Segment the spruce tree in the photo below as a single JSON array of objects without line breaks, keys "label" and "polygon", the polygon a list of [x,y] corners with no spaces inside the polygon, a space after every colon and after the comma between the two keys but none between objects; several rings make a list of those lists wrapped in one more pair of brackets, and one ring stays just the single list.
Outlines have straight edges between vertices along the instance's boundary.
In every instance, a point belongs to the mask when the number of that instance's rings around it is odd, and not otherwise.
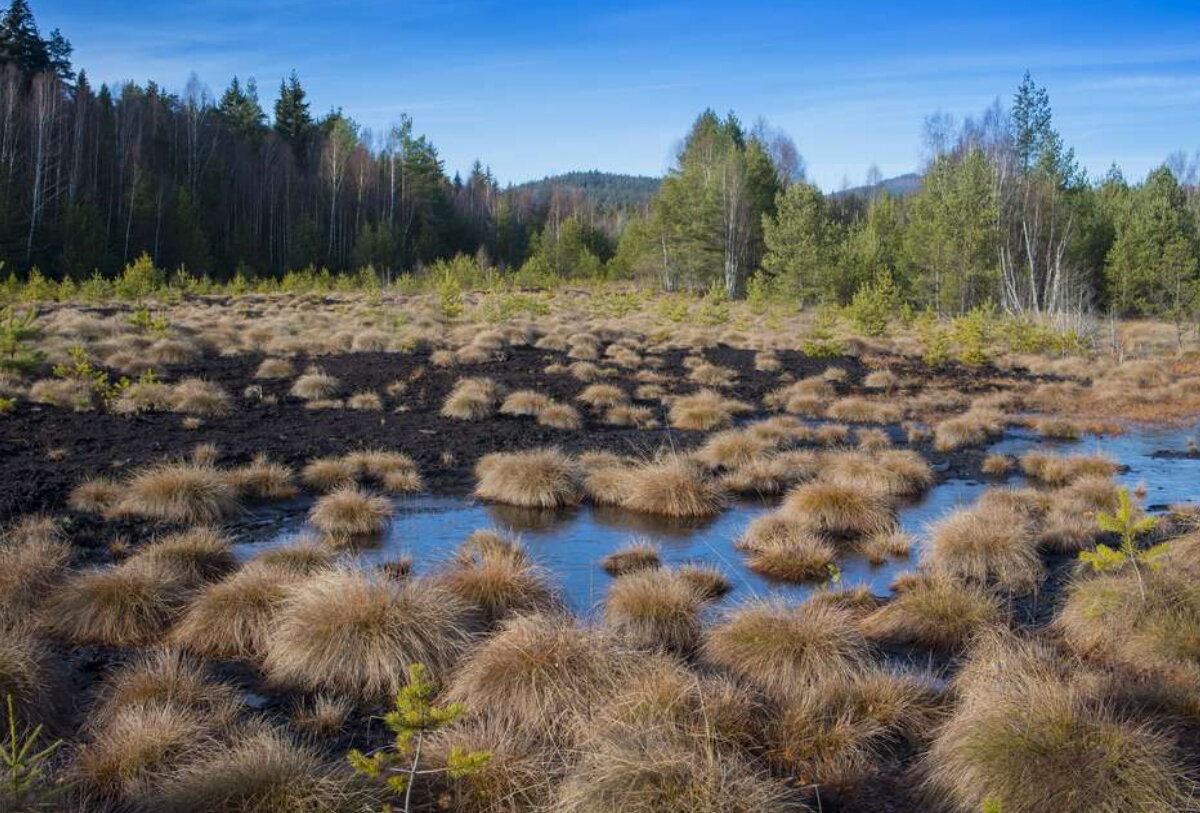
[{"label": "spruce tree", "polygon": [[288,79],[281,82],[279,96],[275,104],[275,130],[290,144],[299,163],[304,164],[308,144],[314,126],[305,92],[296,73],[293,69]]}]

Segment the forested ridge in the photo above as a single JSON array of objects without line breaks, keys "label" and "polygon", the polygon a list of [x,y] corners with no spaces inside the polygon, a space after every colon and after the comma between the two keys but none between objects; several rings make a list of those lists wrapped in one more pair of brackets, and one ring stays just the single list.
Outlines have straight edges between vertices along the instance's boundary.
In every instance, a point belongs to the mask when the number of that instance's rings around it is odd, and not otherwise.
[{"label": "forested ridge", "polygon": [[253,79],[234,78],[216,95],[194,78],[180,94],[153,83],[93,86],[62,33],[41,34],[26,0],[14,0],[0,20],[0,255],[6,271],[56,280],[113,276],[145,253],[158,268],[216,280],[278,278],[290,269],[369,270],[388,280],[452,258],[527,281],[572,278],[641,279],[671,290],[720,290],[728,296],[770,296],[806,304],[847,303],[864,291],[946,315],[988,305],[1029,317],[1105,311],[1166,314],[1189,321],[1200,307],[1200,192],[1196,162],[1180,153],[1134,184],[1115,165],[1099,178],[1089,177],[1055,128],[1048,92],[1027,74],[1007,105],[997,103],[959,125],[940,113],[926,120],[927,159],[910,194],[891,195],[886,184],[828,196],[805,180],[804,162],[792,139],[762,123],[747,128],[736,116],[702,112],[685,138],[665,179],[580,171],[504,188],[479,160],[465,177],[448,175],[435,145],[404,115],[385,134],[366,132],[339,109],[315,114],[297,73],[284,78],[268,101]]}]

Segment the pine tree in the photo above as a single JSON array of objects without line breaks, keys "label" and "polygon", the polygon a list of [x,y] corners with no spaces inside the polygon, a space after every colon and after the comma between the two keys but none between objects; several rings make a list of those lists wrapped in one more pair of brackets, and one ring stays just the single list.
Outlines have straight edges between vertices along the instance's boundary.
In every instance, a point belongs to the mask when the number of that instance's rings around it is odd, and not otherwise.
[{"label": "pine tree", "polygon": [[223,94],[218,104],[218,113],[230,128],[240,135],[255,140],[262,139],[266,126],[266,116],[259,101],[256,84],[253,78],[249,79],[243,88],[237,76],[234,76],[230,85]]},{"label": "pine tree", "polygon": [[0,64],[14,63],[28,78],[52,68],[51,56],[46,42],[41,38],[32,12],[26,0],[12,0],[11,4],[0,20]]},{"label": "pine tree", "polygon": [[299,164],[303,165],[314,126],[305,92],[301,84],[297,73],[293,70],[288,79],[281,82],[279,96],[274,106],[275,119],[274,128],[292,148]]}]

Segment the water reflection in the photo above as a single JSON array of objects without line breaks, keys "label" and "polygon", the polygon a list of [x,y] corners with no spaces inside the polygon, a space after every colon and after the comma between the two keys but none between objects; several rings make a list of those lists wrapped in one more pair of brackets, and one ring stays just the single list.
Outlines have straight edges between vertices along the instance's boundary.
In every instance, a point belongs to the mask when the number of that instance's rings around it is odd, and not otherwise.
[{"label": "water reflection", "polygon": [[[639,537],[659,545],[665,563],[672,565],[698,561],[717,565],[732,581],[731,601],[776,593],[799,599],[816,587],[776,583],[746,569],[743,556],[733,544],[752,520],[774,509],[778,501],[740,501],[715,518],[676,520],[635,513],[612,507],[581,506],[562,510],[535,510],[479,503],[468,498],[423,495],[397,498],[395,515],[378,543],[359,550],[363,559],[376,564],[411,556],[416,574],[436,570],[472,530],[491,527],[520,535],[533,556],[554,575],[568,602],[578,611],[589,611],[600,602],[610,580],[599,565],[604,556]],[[1027,431],[1014,431],[988,449],[1016,456],[1032,449],[1107,453],[1129,468],[1119,478],[1131,486],[1145,481],[1149,489],[1148,504],[1156,505],[1196,499],[1200,460],[1152,457],[1157,450],[1184,451],[1195,429],[1154,429],[1137,429],[1125,435],[1073,443],[1043,439]],[[927,526],[951,510],[972,503],[989,484],[977,480],[953,479],[943,482],[919,500],[899,508],[899,525],[918,540],[910,559],[874,566],[859,555],[847,555],[839,562],[844,586],[864,585],[882,597],[898,573],[911,567],[919,557]],[[307,504],[295,500],[283,509],[264,510],[251,521],[261,529],[237,547],[240,556],[249,556],[267,546],[284,544],[309,531],[304,520]],[[1008,480],[1011,485],[1022,481],[1019,473]]]}]

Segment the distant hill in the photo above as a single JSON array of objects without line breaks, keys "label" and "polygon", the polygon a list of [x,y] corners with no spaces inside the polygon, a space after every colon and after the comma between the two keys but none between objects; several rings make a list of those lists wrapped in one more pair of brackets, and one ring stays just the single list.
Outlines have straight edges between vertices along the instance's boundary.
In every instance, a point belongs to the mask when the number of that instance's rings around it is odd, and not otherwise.
[{"label": "distant hill", "polygon": [[516,185],[514,189],[531,189],[537,196],[548,198],[551,189],[556,187],[579,190],[601,208],[638,207],[648,204],[658,190],[662,179],[653,177],[612,173],[594,170],[570,172]]},{"label": "distant hill", "polygon": [[919,190],[921,184],[922,176],[917,173],[908,173],[883,180],[874,186],[863,186],[855,187],[833,193],[838,196],[844,196],[871,197],[882,190],[895,197],[906,197],[913,194]]}]

